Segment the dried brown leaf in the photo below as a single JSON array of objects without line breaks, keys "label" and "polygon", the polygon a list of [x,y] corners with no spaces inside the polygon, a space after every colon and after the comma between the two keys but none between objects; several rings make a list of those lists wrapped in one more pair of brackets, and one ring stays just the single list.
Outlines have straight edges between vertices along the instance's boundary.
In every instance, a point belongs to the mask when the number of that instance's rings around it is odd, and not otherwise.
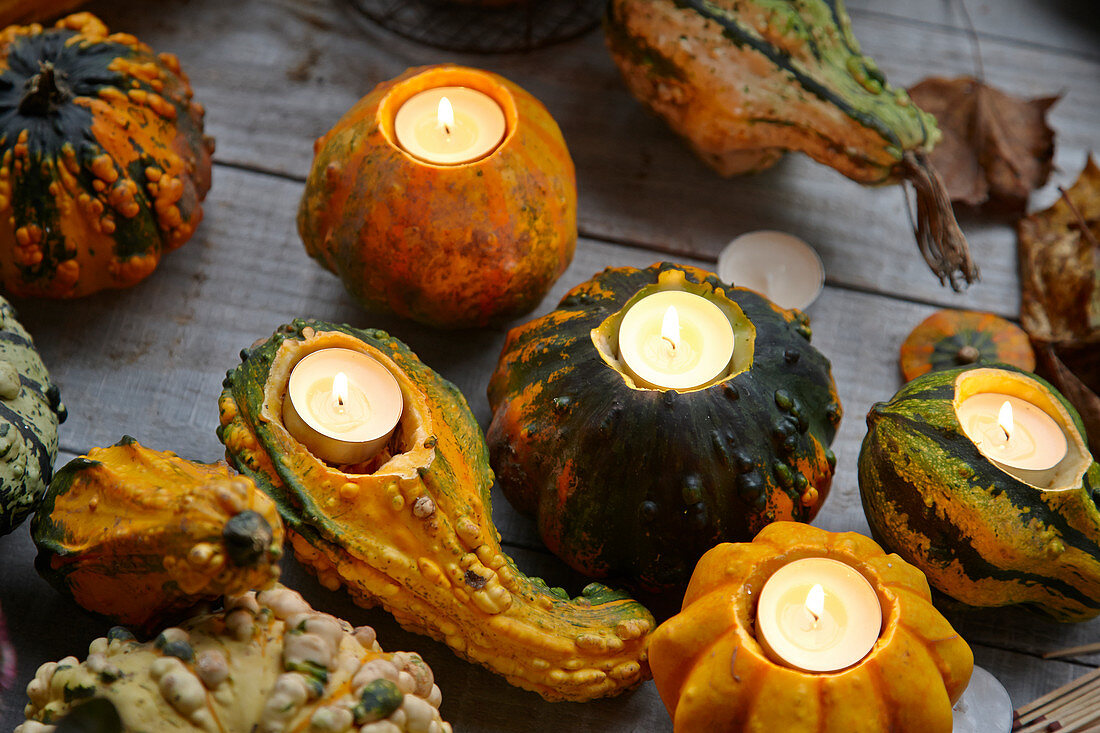
[{"label": "dried brown leaf", "polygon": [[1017,225],[1022,295],[1021,302],[1021,324],[1034,340],[1066,346],[1078,346],[1089,343],[1100,345],[1100,258],[1096,243],[1100,236],[1100,169],[1090,155],[1085,168],[1072,188],[1049,208],[1021,219]]},{"label": "dried brown leaf", "polygon": [[936,117],[943,136],[930,155],[930,160],[943,179],[952,201],[974,206],[987,205],[992,208],[1024,211],[1029,193],[1046,182],[1053,168],[1054,134],[1046,121],[1046,112],[1058,100],[1057,96],[1028,100],[1019,99],[969,77],[948,78],[934,77],[921,82],[908,90],[914,102]]}]

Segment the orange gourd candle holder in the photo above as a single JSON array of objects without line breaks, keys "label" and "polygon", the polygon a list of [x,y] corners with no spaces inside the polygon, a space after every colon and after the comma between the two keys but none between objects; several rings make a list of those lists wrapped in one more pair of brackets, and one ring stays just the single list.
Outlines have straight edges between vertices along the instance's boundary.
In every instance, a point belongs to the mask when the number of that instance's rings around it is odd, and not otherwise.
[{"label": "orange gourd candle holder", "polygon": [[[649,655],[653,678],[678,731],[753,731],[876,733],[949,733],[952,728],[952,705],[966,688],[974,663],[970,648],[931,603],[930,590],[922,572],[895,555],[887,555],[873,540],[855,533],[832,533],[799,523],[777,522],[765,527],[751,543],[720,544],[704,555],[694,570],[680,613],[661,625],[650,638]],[[755,635],[756,604],[762,587],[776,570],[794,561],[811,557],[826,557],[846,563],[863,575],[877,592],[883,617],[881,633],[868,655],[851,667],[832,673],[808,673],[771,661]]]},{"label": "orange gourd candle holder", "polygon": [[[315,158],[298,214],[298,227],[308,253],[341,278],[349,292],[368,308],[387,311],[438,327],[459,328],[506,321],[534,308],[571,261],[577,240],[575,169],[557,124],[539,101],[510,81],[489,72],[453,65],[412,68],[396,79],[382,83],[359,102],[315,144]],[[394,123],[399,109],[414,95],[433,88],[458,86],[488,95],[504,112],[505,130],[502,142],[478,160],[451,165],[433,164],[408,153],[398,141]]]}]

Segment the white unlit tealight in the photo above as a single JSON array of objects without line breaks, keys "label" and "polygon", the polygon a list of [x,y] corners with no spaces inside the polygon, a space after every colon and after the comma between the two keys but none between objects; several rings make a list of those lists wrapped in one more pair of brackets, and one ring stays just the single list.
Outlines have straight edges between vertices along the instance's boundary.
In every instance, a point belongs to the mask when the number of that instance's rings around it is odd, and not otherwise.
[{"label": "white unlit tealight", "polygon": [[744,287],[760,293],[781,307],[804,309],[814,302],[822,290],[824,279],[824,269],[821,259],[813,249],[800,239],[788,233],[772,230],[761,230],[744,234],[731,241],[723,250],[718,258],[717,273],[723,281],[739,287]]}]

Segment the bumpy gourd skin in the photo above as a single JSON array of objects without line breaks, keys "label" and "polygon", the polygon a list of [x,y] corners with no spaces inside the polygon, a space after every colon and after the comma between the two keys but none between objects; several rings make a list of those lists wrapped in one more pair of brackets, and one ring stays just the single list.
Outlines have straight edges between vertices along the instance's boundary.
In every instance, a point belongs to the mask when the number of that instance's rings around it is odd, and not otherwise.
[{"label": "bumpy gourd skin", "polygon": [[962,432],[956,412],[956,386],[961,375],[987,367],[981,365],[929,373],[912,380],[888,402],[874,404],[867,416],[868,429],[858,461],[861,497],[873,535],[881,544],[921,568],[936,589],[964,603],[979,607],[1019,605],[1058,621],[1085,621],[1100,614],[1100,465],[1091,460],[1084,443],[1084,426],[1074,408],[1045,381],[1018,368],[1001,364],[995,370],[1019,374],[1045,387],[1070,417],[1076,436],[1070,436],[1088,461],[1075,485],[1059,490],[1039,490],[993,465]]},{"label": "bumpy gourd skin", "polygon": [[174,619],[200,602],[271,585],[279,575],[278,563],[283,553],[284,530],[274,503],[246,477],[231,475],[225,463],[210,465],[185,460],[172,453],[149,450],[127,436],[110,448],[96,448],[58,470],[32,523],[32,535],[38,550],[36,568],[53,586],[85,608],[115,622],[145,630]]},{"label": "bumpy gourd skin", "polygon": [[189,239],[202,216],[201,202],[210,187],[212,140],[203,136],[203,108],[192,100],[192,90],[174,55],[155,53],[131,34],[109,34],[106,26],[90,13],[78,13],[62,19],[50,30],[37,24],[9,27],[0,32],[0,279],[6,292],[19,296],[78,297],[106,288],[128,287],[150,275],[164,252],[177,248]]},{"label": "bumpy gourd skin", "polygon": [[[412,68],[397,78],[378,85],[315,143],[315,157],[298,212],[298,228],[308,254],[341,278],[349,293],[369,308],[392,312],[439,328],[479,327],[508,320],[532,310],[571,261],[575,249],[577,196],[573,163],[556,122],[537,99],[507,79],[482,71],[474,78],[457,66]],[[428,165],[415,160],[395,143],[392,118],[398,106],[396,92],[447,85],[472,86],[475,82],[504,108],[508,126],[506,138],[492,154],[471,163],[448,166]]]},{"label": "bumpy gourd skin", "polygon": [[[623,594],[593,583],[572,601],[563,591],[522,574],[501,548],[491,517],[490,488],[494,480],[481,430],[460,391],[425,365],[402,343],[384,332],[298,319],[255,348],[242,350],[243,363],[228,373],[220,403],[222,425],[218,432],[234,464],[274,498],[291,532],[294,553],[332,590],[342,585],[363,605],[380,604],[406,628],[444,642],[458,654],[503,676],[512,684],[540,693],[545,699],[580,701],[619,693],[647,679],[646,639],[655,622],[646,609]],[[287,432],[281,421],[281,406],[291,368],[306,353],[325,347],[352,348],[375,357],[393,373],[401,386],[405,411],[398,429],[392,457],[371,473],[349,473],[321,462]]]},{"label": "bumpy gourd skin", "polygon": [[61,401],[58,388],[50,382],[49,376],[34,346],[32,338],[16,319],[15,309],[0,296],[0,536],[11,532],[34,510],[52,477],[52,469],[58,450],[58,424],[64,421],[67,413]]},{"label": "bumpy gourd skin", "polygon": [[[694,572],[680,613],[662,624],[651,638],[650,650],[655,683],[678,733],[733,731],[749,733],[951,733],[953,704],[966,688],[974,665],[971,649],[932,604],[929,586],[920,571],[858,533],[828,533],[814,527],[779,521],[763,529],[751,543],[721,544],[704,555]],[[847,563],[862,573],[876,590],[883,613],[883,627],[878,640],[864,659],[848,669],[828,674],[806,673],[771,661],[754,636],[755,601],[768,577],[783,565],[802,558],[827,556]]]},{"label": "bumpy gourd skin", "polygon": [[[828,360],[810,344],[809,322],[801,312],[781,309],[754,292],[729,286],[698,268],[660,262],[646,269],[610,268],[568,292],[555,311],[510,331],[488,389],[493,418],[487,435],[491,458],[502,488],[516,509],[536,517],[543,542],[567,563],[589,576],[623,575],[654,591],[684,586],[698,557],[718,542],[748,540],[768,522],[786,519],[811,521],[828,495],[836,460],[829,448],[842,415]],[[673,279],[684,281],[702,296],[733,303],[756,331],[752,347],[739,337],[735,352],[753,353],[748,368],[703,389],[688,391],[639,389],[598,351],[592,333],[644,288]]]},{"label": "bumpy gourd skin", "polygon": [[51,733],[60,719],[87,698],[106,698],[114,704],[121,718],[123,733],[199,732],[242,733],[278,733],[304,730],[343,733],[354,729],[362,733],[452,733],[450,724],[442,721],[438,709],[442,697],[431,670],[416,653],[383,653],[372,627],[353,628],[348,622],[314,610],[296,593],[283,587],[226,598],[224,611],[190,619],[179,627],[167,628],[152,641],[142,644],[121,627],[92,642],[85,662],[70,657],[42,665],[28,686],[27,721],[15,729],[19,733]]}]

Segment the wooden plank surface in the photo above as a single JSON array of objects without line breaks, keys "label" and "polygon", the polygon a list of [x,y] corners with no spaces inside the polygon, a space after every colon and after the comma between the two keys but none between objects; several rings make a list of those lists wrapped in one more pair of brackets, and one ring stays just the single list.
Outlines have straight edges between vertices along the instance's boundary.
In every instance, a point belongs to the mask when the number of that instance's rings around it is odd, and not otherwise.
[{"label": "wooden plank surface", "polygon": [[[1015,316],[1018,305],[1014,235],[1004,222],[967,218],[964,224],[984,280],[963,297],[941,287],[918,256],[898,187],[868,190],[798,155],[762,174],[724,181],[696,160],[679,140],[627,94],[598,34],[524,56],[464,56],[422,47],[365,24],[343,0],[290,0],[205,7],[199,18],[191,5],[172,0],[161,3],[158,17],[151,21],[140,5],[116,0],[98,6],[112,27],[138,28],[150,43],[179,53],[208,112],[209,128],[219,141],[219,160],[304,179],[312,159],[311,141],[328,129],[362,94],[411,65],[452,61],[477,65],[503,73],[539,97],[559,121],[578,166],[581,230],[590,236],[645,245],[662,251],[713,259],[729,239],[749,229],[780,228],[803,236],[820,250],[831,282],[958,307],[977,307]],[[1095,111],[1100,105],[1100,62],[990,38],[982,45],[988,81],[1027,97],[1067,92],[1051,114],[1058,136],[1057,162],[1067,175],[1076,175],[1095,136]],[[910,85],[926,75],[971,73],[971,45],[960,30],[856,12],[852,22],[864,48],[896,84]],[[202,32],[180,32],[201,23]]]},{"label": "wooden plank surface", "polygon": [[[502,345],[505,329],[444,333],[389,317],[366,314],[346,296],[339,281],[307,258],[293,226],[313,140],[373,85],[412,65],[456,59],[363,26],[341,0],[279,0],[226,3],[213,0],[165,0],[152,7],[132,0],[106,0],[88,5],[111,25],[180,55],[219,142],[213,188],[198,235],[139,287],[70,303],[25,301],[16,303],[71,411],[60,436],[66,459],[128,433],[145,443],[205,461],[219,458],[216,401],[224,371],[236,363],[238,351],[293,317],[307,316],[388,329],[463,390],[483,427],[490,417],[484,390]],[[846,415],[834,445],[838,458],[837,480],[817,523],[827,529],[866,531],[854,469],[867,409],[900,386],[895,354],[904,335],[939,304],[984,308],[1013,316],[1017,309],[1014,237],[1004,222],[964,219],[985,280],[962,297],[938,287],[915,251],[898,189],[866,190],[807,160],[793,158],[762,175],[726,181],[716,177],[624,92],[598,34],[527,56],[457,57],[459,61],[500,71],[540,96],[561,124],[578,168],[582,237],[575,260],[534,314],[548,312],[567,289],[609,265],[645,266],[665,257],[709,267],[726,240],[743,231],[767,226],[797,232],[816,245],[825,260],[830,284],[810,311],[816,344],[831,360]],[[444,713],[462,731],[521,731],[539,725],[581,731],[662,731],[670,726],[651,682],[631,696],[582,705],[548,704],[453,656],[445,647],[401,631],[384,612],[358,610],[343,594],[325,591],[288,559],[284,578],[323,609],[377,626],[385,648],[420,650],[435,670],[444,694]],[[990,80],[1027,95],[1068,92],[1054,111],[1063,183],[1073,178],[1100,128],[1100,60],[1056,48],[1062,6],[1050,8],[1006,2],[1009,18],[1037,20],[1023,28],[999,19],[981,40]],[[1043,650],[1092,641],[1100,635],[1100,622],[1068,626],[1045,623],[1021,612],[965,610],[944,604],[950,619],[975,647],[978,660],[1003,680],[1017,705],[1080,674],[1087,665],[1039,660]],[[25,527],[0,540],[0,594],[20,655],[20,685],[24,685],[39,663],[71,653],[80,655],[105,627],[53,593],[32,570],[33,549]],[[970,48],[957,22],[929,19],[942,2],[855,2],[853,23],[864,47],[897,83],[910,83],[927,74],[968,72]],[[543,550],[532,525],[494,491],[495,516],[506,545],[524,569],[577,592],[584,582]],[[18,688],[0,718],[0,729],[13,728],[24,698]],[[971,6],[977,24],[990,14]],[[1050,186],[1036,200],[1050,201]]]},{"label": "wooden plank surface", "polygon": [[874,15],[896,22],[906,21],[915,26],[928,26],[963,32],[967,29],[963,7],[969,12],[980,44],[984,45],[989,40],[1003,41],[1016,46],[1029,45],[1053,54],[1082,57],[1100,60],[1100,49],[1095,41],[1100,25],[1100,18],[1093,5],[1065,0],[1046,0],[1042,13],[1037,13],[1034,0],[942,0],[938,2],[914,2],[910,0],[847,0],[846,5],[855,18]]}]

